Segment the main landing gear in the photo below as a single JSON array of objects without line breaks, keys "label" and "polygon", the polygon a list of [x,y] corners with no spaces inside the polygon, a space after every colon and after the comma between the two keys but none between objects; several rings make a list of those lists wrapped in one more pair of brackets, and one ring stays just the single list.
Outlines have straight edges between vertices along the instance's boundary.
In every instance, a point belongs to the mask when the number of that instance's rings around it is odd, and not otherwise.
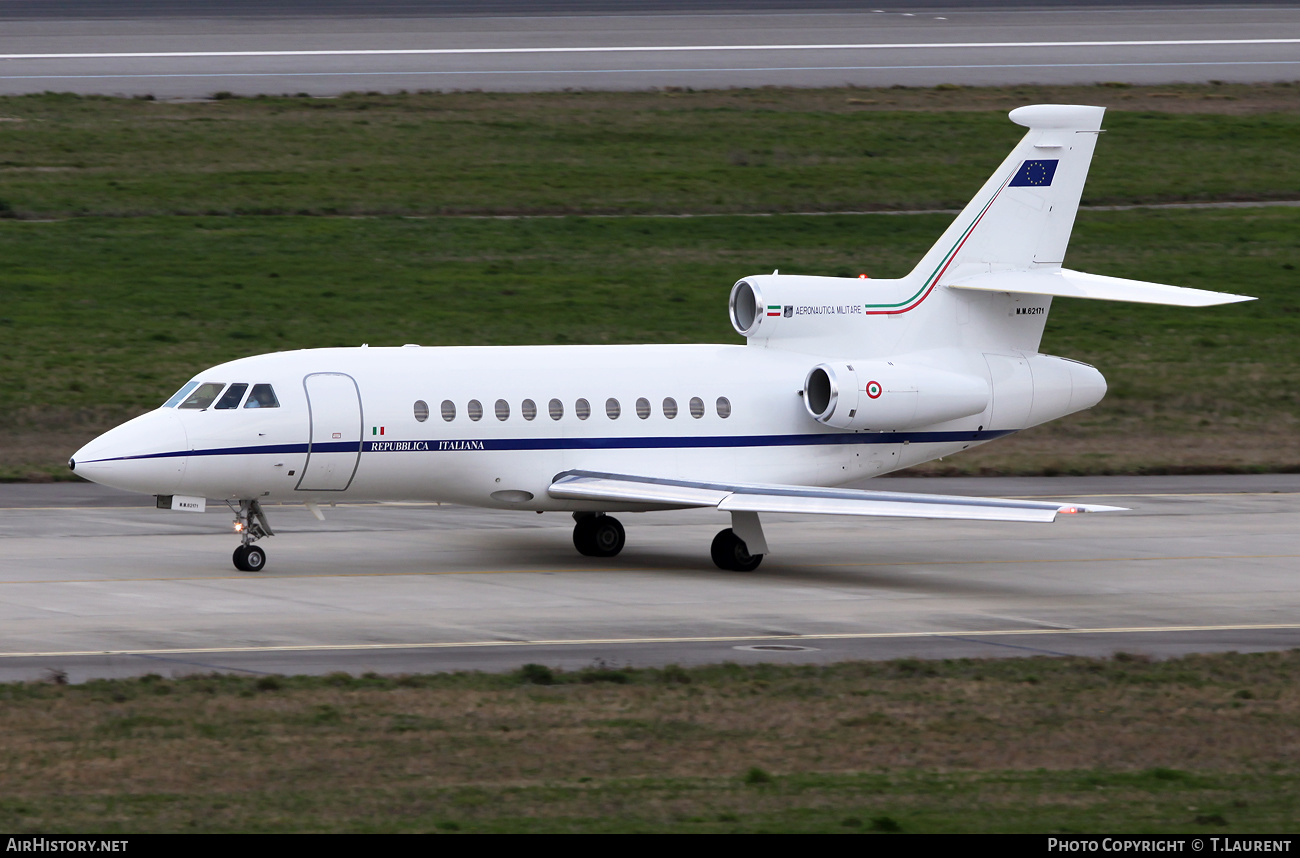
[{"label": "main landing gear", "polygon": [[257,499],[241,500],[237,509],[231,503],[227,502],[236,515],[234,526],[235,531],[241,535],[242,544],[235,549],[232,558],[234,565],[239,571],[250,572],[259,572],[264,568],[267,558],[265,550],[253,544],[257,540],[274,534]]},{"label": "main landing gear", "polygon": [[[712,561],[722,570],[745,572],[753,571],[759,566],[768,548],[756,512],[732,512],[733,527],[722,531],[714,538],[711,548]],[[573,513],[574,521],[573,542],[577,550],[585,556],[600,557],[613,557],[620,553],[625,543],[625,530],[618,520],[602,513]]]},{"label": "main landing gear", "polygon": [[585,556],[604,557],[613,557],[620,553],[625,543],[625,530],[618,520],[608,515],[587,513],[574,513],[575,525],[573,532],[573,542],[579,553]]},{"label": "main landing gear", "polygon": [[718,533],[711,544],[711,556],[716,566],[723,570],[745,572],[753,571],[759,566],[763,558],[763,554],[751,554],[747,543],[738,536],[733,529],[728,528]]}]

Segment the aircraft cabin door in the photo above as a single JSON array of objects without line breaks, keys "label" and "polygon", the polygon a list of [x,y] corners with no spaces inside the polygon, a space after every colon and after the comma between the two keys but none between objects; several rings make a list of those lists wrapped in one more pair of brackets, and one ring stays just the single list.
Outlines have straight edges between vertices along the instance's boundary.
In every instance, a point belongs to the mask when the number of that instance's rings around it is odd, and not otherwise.
[{"label": "aircraft cabin door", "polygon": [[359,388],[352,376],[341,373],[313,373],[303,379],[308,402],[310,426],[308,455],[296,491],[345,491],[350,484],[358,467],[361,452],[363,419]]}]

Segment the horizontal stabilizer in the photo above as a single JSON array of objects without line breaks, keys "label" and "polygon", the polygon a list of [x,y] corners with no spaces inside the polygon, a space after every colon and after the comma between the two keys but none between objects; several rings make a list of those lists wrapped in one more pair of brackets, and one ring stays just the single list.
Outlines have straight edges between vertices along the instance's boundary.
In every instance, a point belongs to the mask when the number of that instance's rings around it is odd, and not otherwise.
[{"label": "horizontal stabilizer", "polygon": [[1188,288],[1079,272],[1066,269],[992,272],[965,278],[945,284],[951,288],[993,292],[1004,292],[1193,307],[1209,306],[1254,300],[1253,297]]},{"label": "horizontal stabilizer", "polygon": [[1037,522],[1051,522],[1058,513],[1101,512],[1125,509],[1117,507],[1006,499],[886,492],[784,485],[730,484],[674,480],[570,470],[558,476],[547,491],[552,498],[671,507],[712,507],[731,512],[861,515],[866,516]]}]

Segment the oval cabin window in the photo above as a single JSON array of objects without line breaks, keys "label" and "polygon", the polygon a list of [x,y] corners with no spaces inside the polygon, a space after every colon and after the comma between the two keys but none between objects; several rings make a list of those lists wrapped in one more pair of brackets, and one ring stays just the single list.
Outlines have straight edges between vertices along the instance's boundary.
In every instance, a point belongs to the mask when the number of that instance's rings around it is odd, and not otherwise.
[{"label": "oval cabin window", "polygon": [[450,400],[444,400],[441,404],[440,408],[442,419],[447,422],[453,421],[456,416],[456,405]]},{"label": "oval cabin window", "polygon": [[425,422],[429,417],[429,408],[427,403],[422,400],[417,400],[414,404],[413,408],[414,412],[414,416],[417,422]]}]

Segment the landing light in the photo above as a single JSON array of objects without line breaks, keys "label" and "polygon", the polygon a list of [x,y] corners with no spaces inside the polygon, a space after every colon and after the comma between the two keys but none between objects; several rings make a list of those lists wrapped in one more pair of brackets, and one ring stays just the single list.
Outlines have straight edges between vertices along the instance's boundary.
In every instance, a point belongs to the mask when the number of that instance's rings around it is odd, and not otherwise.
[{"label": "landing light", "polygon": [[1083,512],[1080,508],[1076,506],[1067,506],[1059,509],[1059,512],[1065,514],[1077,514]]},{"label": "landing light", "polygon": [[237,519],[233,523],[233,528],[236,533],[242,533],[245,526],[243,522]]}]

